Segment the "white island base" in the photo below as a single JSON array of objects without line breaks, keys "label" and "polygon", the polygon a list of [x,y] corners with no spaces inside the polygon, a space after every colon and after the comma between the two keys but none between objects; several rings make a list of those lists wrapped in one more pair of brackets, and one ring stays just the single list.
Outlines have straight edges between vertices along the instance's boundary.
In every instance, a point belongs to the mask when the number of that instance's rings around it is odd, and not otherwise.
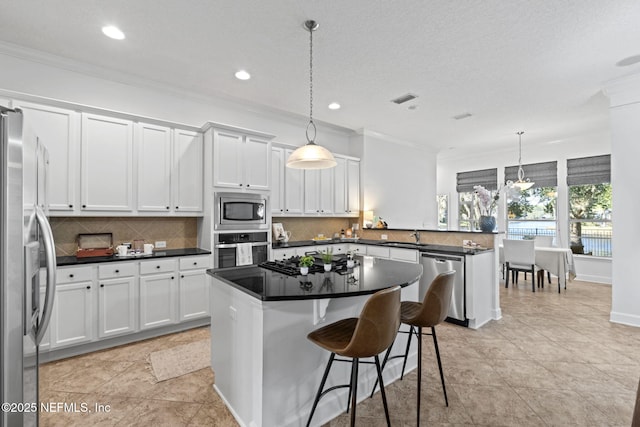
[{"label": "white island base", "polygon": [[[262,301],[212,276],[211,291],[212,306],[211,327],[211,365],[215,375],[214,387],[241,426],[252,427],[298,427],[306,425],[313,401],[330,354],[305,338],[312,330],[341,319],[358,316],[369,295],[310,300]],[[328,392],[320,401],[312,421],[312,426],[320,426],[346,411],[348,388]],[[361,364],[359,369],[358,402],[368,398],[376,378],[375,365]],[[350,363],[334,362],[326,387],[347,383],[350,375]],[[388,385],[400,377],[402,358],[389,361],[383,372],[384,383]],[[418,281],[402,289],[402,300],[418,300]],[[404,351],[408,334],[397,334],[393,355]],[[417,345],[414,340],[407,364],[406,373],[416,367]],[[408,330],[404,324],[400,330]]]}]

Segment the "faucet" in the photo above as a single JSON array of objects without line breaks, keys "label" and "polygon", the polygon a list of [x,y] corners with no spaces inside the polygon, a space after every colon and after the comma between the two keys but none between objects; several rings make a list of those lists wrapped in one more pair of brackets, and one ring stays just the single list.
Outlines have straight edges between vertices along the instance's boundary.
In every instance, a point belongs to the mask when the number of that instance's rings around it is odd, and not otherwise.
[{"label": "faucet", "polygon": [[416,244],[420,243],[420,232],[416,230],[415,229],[413,233],[410,233],[410,237],[411,236],[415,237],[416,241]]}]

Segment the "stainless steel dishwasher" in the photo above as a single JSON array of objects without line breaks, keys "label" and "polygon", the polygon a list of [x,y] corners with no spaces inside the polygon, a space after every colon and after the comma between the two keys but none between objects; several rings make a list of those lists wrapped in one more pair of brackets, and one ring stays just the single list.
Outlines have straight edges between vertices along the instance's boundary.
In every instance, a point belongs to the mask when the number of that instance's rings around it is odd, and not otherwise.
[{"label": "stainless steel dishwasher", "polygon": [[420,281],[420,298],[423,299],[426,292],[434,278],[441,273],[452,270],[456,271],[454,282],[453,293],[450,307],[447,319],[449,322],[468,327],[468,320],[466,316],[465,305],[466,293],[465,284],[465,260],[464,256],[437,253],[421,252],[421,262],[423,269],[423,275]]}]

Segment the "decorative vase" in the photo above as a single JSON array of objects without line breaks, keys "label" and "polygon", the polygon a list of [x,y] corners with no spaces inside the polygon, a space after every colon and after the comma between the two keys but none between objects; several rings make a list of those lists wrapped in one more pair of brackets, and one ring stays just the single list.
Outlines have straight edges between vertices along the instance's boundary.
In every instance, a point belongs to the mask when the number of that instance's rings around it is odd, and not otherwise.
[{"label": "decorative vase", "polygon": [[327,272],[331,271],[331,269],[332,265],[330,264],[324,264],[324,271]]},{"label": "decorative vase", "polygon": [[300,274],[303,275],[307,275],[309,270],[309,267],[305,267],[304,266],[300,267]]},{"label": "decorative vase", "polygon": [[479,221],[479,226],[482,232],[493,232],[496,226],[496,221],[495,217],[491,216],[487,216],[481,215]]}]

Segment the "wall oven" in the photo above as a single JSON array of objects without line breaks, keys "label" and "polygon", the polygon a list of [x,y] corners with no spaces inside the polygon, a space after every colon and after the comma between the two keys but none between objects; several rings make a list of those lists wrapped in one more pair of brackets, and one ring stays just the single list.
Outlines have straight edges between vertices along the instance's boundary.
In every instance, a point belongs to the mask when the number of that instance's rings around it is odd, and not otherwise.
[{"label": "wall oven", "polygon": [[215,249],[214,264],[214,268],[223,268],[234,267],[244,265],[257,265],[267,260],[268,256],[268,249],[269,245],[267,232],[253,232],[249,233],[218,233],[214,234],[214,251]]},{"label": "wall oven", "polygon": [[267,204],[268,200],[267,196],[259,194],[224,192],[226,193],[216,193],[214,210],[215,230],[249,230],[256,229],[263,230],[268,230],[269,226],[269,221],[268,208]]}]

